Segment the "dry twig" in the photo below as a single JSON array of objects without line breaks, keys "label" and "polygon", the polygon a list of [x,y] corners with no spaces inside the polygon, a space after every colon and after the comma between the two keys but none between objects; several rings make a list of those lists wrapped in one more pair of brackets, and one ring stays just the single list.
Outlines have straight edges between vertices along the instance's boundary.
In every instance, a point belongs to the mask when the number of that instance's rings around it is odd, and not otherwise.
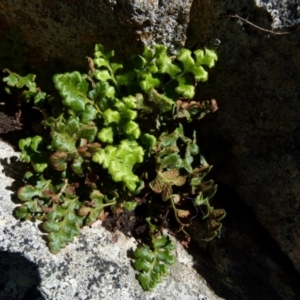
[{"label": "dry twig", "polygon": [[244,22],[262,31],[277,35],[281,35],[290,34],[290,32],[274,32],[274,31],[262,28],[243,18],[236,14],[234,15],[229,15],[230,18],[235,18],[239,19]]}]

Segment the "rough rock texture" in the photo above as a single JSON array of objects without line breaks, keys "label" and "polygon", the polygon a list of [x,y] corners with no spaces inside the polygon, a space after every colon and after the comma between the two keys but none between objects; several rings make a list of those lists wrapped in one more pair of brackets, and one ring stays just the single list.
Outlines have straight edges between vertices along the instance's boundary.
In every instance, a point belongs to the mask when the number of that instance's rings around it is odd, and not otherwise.
[{"label": "rough rock texture", "polygon": [[[1,162],[0,189],[0,299],[6,300],[27,299],[63,299],[67,300],[76,299],[84,300],[89,299],[154,299],[161,300],[166,299],[216,300],[221,299],[214,294],[193,268],[192,258],[178,242],[176,249],[178,260],[171,268],[171,274],[152,292],[143,292],[135,277],[135,272],[130,264],[129,254],[136,246],[134,239],[127,238],[121,233],[112,234],[101,227],[101,223],[95,222],[91,228],[85,227],[79,237],[58,254],[54,255],[50,253],[36,223],[18,221],[12,215],[13,208],[17,205],[11,201],[9,188],[15,190],[16,184],[13,179],[3,173],[10,174],[15,177],[18,172],[15,167],[20,165],[15,159],[17,154],[8,146],[0,141],[0,158]],[[10,166],[8,160],[13,162]]]},{"label": "rough rock texture", "polygon": [[281,1],[273,0],[255,0],[256,5],[260,7],[264,7],[269,12],[272,17],[272,28],[275,29],[288,28],[292,28],[299,25],[300,21],[300,6],[298,0],[279,0]]},{"label": "rough rock texture", "polygon": [[[254,212],[257,219],[271,235],[284,253],[289,257],[297,271],[300,272],[300,159],[299,113],[300,109],[300,41],[299,30],[296,26],[300,23],[299,17],[300,1],[260,1],[262,8],[256,7],[254,1],[244,0],[222,2],[214,0],[195,0],[191,9],[191,20],[188,32],[187,47],[194,48],[206,46],[216,48],[219,56],[218,64],[211,73],[209,82],[198,89],[199,99],[216,97],[219,107],[218,112],[199,123],[203,143],[206,147],[206,155],[215,166],[213,177],[219,181],[231,186],[237,191],[238,195]],[[267,33],[230,16],[236,14],[263,28],[277,32],[291,32],[288,34],[281,35]],[[232,200],[224,198],[223,202]]]},{"label": "rough rock texture", "polygon": [[73,0],[62,1],[58,0],[47,1],[41,0],[35,1],[17,0],[19,1],[3,0],[0,4],[0,36],[5,34],[9,29],[20,28],[29,49],[31,64],[36,66],[44,65],[46,61],[60,60],[73,66],[85,66],[85,55],[92,55],[94,44],[100,42],[110,49],[114,49],[120,55],[130,56],[140,51],[143,44],[164,43],[174,52],[184,45],[192,0],[169,1],[150,0],[152,1],[136,0],[127,1],[121,0],[87,0],[83,1]]}]

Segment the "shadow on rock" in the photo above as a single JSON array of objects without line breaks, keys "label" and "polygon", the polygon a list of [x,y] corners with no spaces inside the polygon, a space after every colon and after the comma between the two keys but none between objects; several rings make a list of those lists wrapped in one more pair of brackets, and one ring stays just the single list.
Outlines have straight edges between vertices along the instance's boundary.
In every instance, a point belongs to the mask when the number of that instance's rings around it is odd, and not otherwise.
[{"label": "shadow on rock", "polygon": [[283,253],[267,231],[263,228],[255,218],[253,213],[238,197],[232,188],[226,185],[219,184],[219,189],[215,201],[215,206],[220,206],[217,202],[222,202],[221,206],[225,208],[227,212],[227,217],[222,221],[224,225],[220,237],[208,243],[205,242],[199,238],[199,228],[200,224],[196,224],[191,229],[192,242],[189,251],[193,256],[195,260],[195,267],[198,272],[207,282],[217,295],[226,299],[235,300],[263,300],[268,299],[277,300],[290,299],[288,300],[300,299],[300,276],[294,268],[288,257]]},{"label": "shadow on rock", "polygon": [[30,164],[20,161],[18,157],[17,156],[13,156],[9,158],[2,158],[0,159],[0,163],[3,168],[3,172],[6,176],[11,178],[18,182],[21,182],[26,171],[28,171],[32,170]]},{"label": "shadow on rock", "polygon": [[17,197],[17,191],[20,187],[24,185],[23,178],[23,177],[26,172],[26,171],[30,171],[30,165],[19,160],[18,156],[13,156],[9,158],[2,158],[0,159],[0,163],[3,169],[2,170],[6,177],[12,178],[15,181],[12,181],[10,185],[6,186],[6,189],[13,192],[11,195],[11,200],[15,203],[20,204],[20,200]]},{"label": "shadow on rock", "polygon": [[1,272],[0,281],[0,299],[11,300],[19,299],[34,300],[43,300],[44,298],[38,289],[41,280],[37,265],[27,259],[19,253],[12,253],[4,251],[0,251],[0,268]]}]

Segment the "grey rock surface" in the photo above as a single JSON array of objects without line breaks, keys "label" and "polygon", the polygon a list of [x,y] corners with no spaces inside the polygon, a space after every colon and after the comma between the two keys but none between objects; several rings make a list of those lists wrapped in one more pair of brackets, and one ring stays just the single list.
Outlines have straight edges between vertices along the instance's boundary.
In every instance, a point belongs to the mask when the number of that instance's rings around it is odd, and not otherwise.
[{"label": "grey rock surface", "polygon": [[281,1],[273,0],[255,0],[256,6],[265,8],[269,12],[272,17],[272,28],[275,29],[294,27],[300,25],[300,4],[298,0],[279,0]]},{"label": "grey rock surface", "polygon": [[178,242],[175,250],[178,256],[178,262],[173,265],[169,276],[152,292],[143,292],[135,277],[135,272],[131,266],[127,253],[136,247],[135,239],[125,237],[121,232],[111,233],[102,228],[100,221],[95,223],[90,227],[85,227],[79,237],[77,238],[57,255],[51,254],[48,249],[40,231],[37,222],[33,223],[29,221],[22,222],[12,217],[12,212],[15,206],[11,199],[11,191],[14,180],[3,173],[15,174],[19,171],[14,169],[14,163],[10,166],[9,161],[18,155],[8,146],[0,140],[0,158],[2,163],[0,177],[0,267],[1,271],[0,284],[0,299],[45,299],[49,300],[94,299],[149,299],[216,300],[221,299],[214,294],[194,269],[192,258]]},{"label": "grey rock surface", "polygon": [[[257,7],[253,1],[243,0],[222,2],[218,1],[195,0],[192,7],[188,32],[187,47],[192,48],[204,47],[216,48],[219,58],[217,65],[210,73],[210,80],[198,88],[198,99],[217,99],[219,110],[199,124],[199,135],[203,144],[202,148],[209,161],[214,165],[213,178],[235,189],[240,199],[254,212],[254,216],[270,234],[282,251],[289,257],[298,273],[300,272],[300,198],[299,147],[300,143],[299,134],[300,123],[299,119],[300,105],[300,33],[294,26],[298,24],[299,1],[259,1],[264,7]],[[277,28],[276,32],[290,31],[290,34],[280,35],[268,33],[230,16],[236,14],[262,28],[270,30]],[[200,11],[205,12],[200,19],[198,15]],[[224,199],[220,206],[231,199]],[[280,19],[281,25],[273,25]],[[274,17],[276,9],[279,15]],[[294,25],[289,29],[288,24]]]}]

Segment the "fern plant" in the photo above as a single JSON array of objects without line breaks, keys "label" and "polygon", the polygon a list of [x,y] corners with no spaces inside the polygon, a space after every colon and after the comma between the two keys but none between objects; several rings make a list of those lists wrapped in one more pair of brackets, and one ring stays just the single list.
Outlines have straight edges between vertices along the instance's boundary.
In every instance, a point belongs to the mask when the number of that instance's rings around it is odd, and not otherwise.
[{"label": "fern plant", "polygon": [[[183,48],[176,58],[169,57],[166,46],[156,45],[153,49],[146,47],[142,55],[134,56],[131,64],[124,64],[114,58],[114,51],[105,50],[101,44],[95,46],[94,58],[88,58],[89,70],[86,75],[76,71],[55,75],[53,79],[56,92],[48,94],[37,87],[34,75],[21,76],[7,69],[4,80],[10,93],[15,89],[21,89],[24,101],[30,101],[43,112],[44,119],[37,135],[19,140],[22,160],[32,165],[32,172],[27,172],[24,177],[25,185],[18,190],[18,197],[22,203],[14,212],[19,219],[40,219],[47,234],[49,250],[56,254],[78,235],[82,226],[89,226],[99,218],[103,219],[105,211],[109,210],[113,213],[136,209],[144,195],[148,206],[148,216],[145,220],[148,227],[149,238],[147,242],[140,245],[135,252],[135,267],[139,272],[138,279],[143,289],[148,290],[155,287],[162,277],[168,274],[168,268],[175,260],[172,250],[174,246],[168,236],[161,233],[166,217],[161,211],[172,211],[178,226],[178,231],[182,231],[187,239],[183,242],[188,243],[190,238],[186,229],[192,222],[191,211],[194,207],[206,208],[202,219],[207,219],[209,224],[207,235],[202,238],[209,241],[218,234],[222,225],[220,221],[225,217],[225,211],[211,206],[210,200],[217,188],[213,181],[204,181],[205,176],[211,168],[199,153],[195,132],[185,135],[184,124],[195,119],[201,119],[206,113],[214,112],[217,108],[215,100],[201,102],[193,100],[196,83],[208,80],[208,74],[205,68],[213,67],[217,58],[216,53],[208,49],[192,51]],[[178,208],[187,196],[193,200],[192,206],[186,209]]]}]

